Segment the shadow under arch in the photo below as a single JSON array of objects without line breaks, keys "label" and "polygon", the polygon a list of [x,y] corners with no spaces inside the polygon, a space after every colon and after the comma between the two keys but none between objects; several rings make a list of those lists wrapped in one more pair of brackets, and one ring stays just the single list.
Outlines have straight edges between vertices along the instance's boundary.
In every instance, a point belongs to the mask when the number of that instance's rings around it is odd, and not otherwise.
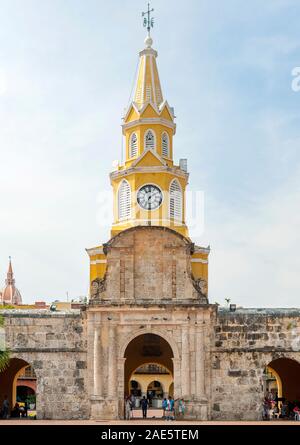
[{"label": "shadow under arch", "polygon": [[13,408],[17,400],[17,384],[18,376],[29,366],[31,366],[31,363],[22,358],[12,357],[9,362],[8,367],[0,373],[0,402],[1,406],[6,395],[8,397],[9,405],[9,411]]},{"label": "shadow under arch", "polygon": [[164,330],[157,328],[146,328],[142,329],[138,329],[133,332],[125,338],[119,349],[119,358],[125,358],[125,353],[128,346],[132,341],[133,340],[139,336],[146,334],[153,334],[163,338],[169,345],[172,351],[173,357],[175,360],[179,360],[180,356],[177,344],[176,343],[172,337]]},{"label": "shadow under arch", "polygon": [[291,402],[296,401],[300,402],[300,363],[296,360],[292,358],[286,357],[280,357],[273,360],[267,364],[267,369],[269,368],[271,372],[273,372],[275,379],[276,377],[278,397],[282,397]]},{"label": "shadow under arch", "polygon": [[140,333],[136,336],[132,336],[133,338],[128,342],[123,354],[125,359],[124,374],[124,396],[128,395],[129,382],[135,370],[141,366],[147,364],[153,363],[160,365],[168,369],[172,376],[174,375],[173,362],[174,355],[171,347],[167,340],[162,336],[149,331],[144,333]]}]

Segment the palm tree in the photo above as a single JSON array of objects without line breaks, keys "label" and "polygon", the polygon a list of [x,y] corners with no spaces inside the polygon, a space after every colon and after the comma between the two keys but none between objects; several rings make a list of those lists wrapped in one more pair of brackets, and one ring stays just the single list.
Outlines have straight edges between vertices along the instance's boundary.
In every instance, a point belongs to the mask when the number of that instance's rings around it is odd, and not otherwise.
[{"label": "palm tree", "polygon": [[[8,350],[4,348],[4,341],[2,345],[1,336],[1,331],[0,333],[0,372],[1,372],[6,369],[9,363],[10,357],[9,352]],[[4,324],[4,319],[2,315],[0,315],[0,332],[3,328]]]}]

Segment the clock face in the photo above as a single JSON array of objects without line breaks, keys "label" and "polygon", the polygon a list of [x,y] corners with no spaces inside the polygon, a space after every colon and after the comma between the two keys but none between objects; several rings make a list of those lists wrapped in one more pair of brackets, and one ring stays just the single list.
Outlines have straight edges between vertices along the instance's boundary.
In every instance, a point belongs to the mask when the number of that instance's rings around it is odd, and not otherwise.
[{"label": "clock face", "polygon": [[156,186],[154,185],[148,184],[140,188],[137,194],[137,201],[138,203],[143,209],[148,210],[155,210],[161,205],[163,197],[161,190]]}]

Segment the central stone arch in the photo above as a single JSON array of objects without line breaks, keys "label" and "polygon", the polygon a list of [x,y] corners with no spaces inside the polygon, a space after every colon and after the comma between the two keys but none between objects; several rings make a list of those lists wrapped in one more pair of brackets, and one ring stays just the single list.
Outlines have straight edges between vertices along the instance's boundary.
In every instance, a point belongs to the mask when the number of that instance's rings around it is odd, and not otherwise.
[{"label": "central stone arch", "polygon": [[[145,364],[154,363],[164,366],[171,371],[172,377],[175,384],[174,387],[178,387],[180,374],[180,354],[176,342],[165,330],[157,328],[146,328],[142,329],[138,329],[126,336],[118,351],[119,371],[119,390],[118,388],[119,398],[123,398],[129,395],[129,381],[130,377],[136,368]],[[119,414],[122,418],[123,408],[121,405]]]}]

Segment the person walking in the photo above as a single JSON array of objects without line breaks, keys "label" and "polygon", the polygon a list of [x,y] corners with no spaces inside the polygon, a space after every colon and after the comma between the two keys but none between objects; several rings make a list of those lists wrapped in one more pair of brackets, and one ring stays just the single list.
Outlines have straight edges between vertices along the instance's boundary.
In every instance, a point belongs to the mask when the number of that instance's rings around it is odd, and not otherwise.
[{"label": "person walking", "polygon": [[143,398],[141,402],[142,411],[143,415],[143,418],[147,418],[148,401],[144,395]]}]

